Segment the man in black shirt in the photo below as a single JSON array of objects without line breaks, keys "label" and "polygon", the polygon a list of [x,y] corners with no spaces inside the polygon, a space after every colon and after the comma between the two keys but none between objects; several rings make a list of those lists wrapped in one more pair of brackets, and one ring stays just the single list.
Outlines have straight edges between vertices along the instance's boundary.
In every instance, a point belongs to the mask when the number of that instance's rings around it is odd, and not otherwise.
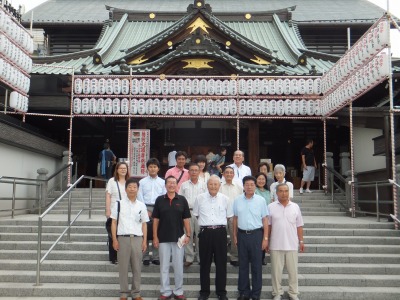
[{"label": "man in black shirt", "polygon": [[315,170],[317,167],[313,150],[313,139],[308,139],[307,142],[306,146],[302,149],[301,154],[302,163],[303,177],[301,183],[300,190],[300,194],[303,194],[303,187],[306,182],[306,188],[305,192],[310,193],[311,193],[310,187],[311,183],[314,179],[315,174]]},{"label": "man in black shirt", "polygon": [[[177,180],[174,176],[170,176],[165,179],[167,194],[157,197],[152,215],[153,219],[153,244],[155,248],[159,248],[161,283],[159,300],[172,299],[187,299],[184,295],[182,287],[183,283],[183,264],[184,250],[182,246],[186,245],[190,239],[190,235],[184,235],[184,226],[185,232],[190,233],[190,220],[191,216],[187,200],[182,196],[176,193],[177,184]],[[171,289],[169,279],[169,270],[171,254],[175,280],[175,286],[174,290]],[[181,245],[178,245],[178,239],[181,239]]]}]

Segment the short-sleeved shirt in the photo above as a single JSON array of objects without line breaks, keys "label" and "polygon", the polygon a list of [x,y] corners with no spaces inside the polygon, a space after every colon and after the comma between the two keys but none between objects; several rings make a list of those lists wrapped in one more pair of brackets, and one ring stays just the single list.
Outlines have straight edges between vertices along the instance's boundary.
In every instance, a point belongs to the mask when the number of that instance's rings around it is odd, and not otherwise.
[{"label": "short-sleeved shirt", "polygon": [[112,210],[111,217],[113,219],[118,220],[118,224],[117,235],[132,235],[143,236],[142,223],[148,222],[149,220],[147,209],[144,203],[136,200],[131,202],[128,198],[124,198],[124,199],[120,201],[120,207],[119,220],[118,217],[118,205],[115,205]]},{"label": "short-sleeved shirt", "polygon": [[176,193],[173,199],[169,199],[167,194],[157,197],[152,215],[153,218],[159,219],[158,230],[157,232],[159,241],[160,243],[167,242],[177,242],[180,237],[184,234],[183,225],[183,220],[191,217],[191,216],[187,200],[182,196]]},{"label": "short-sleeved shirt", "polygon": [[307,166],[314,166],[314,162],[315,162],[313,149],[310,149],[306,147],[304,147],[301,152],[302,153],[300,154],[305,156],[305,162]]},{"label": "short-sleeved shirt", "polygon": [[236,198],[233,205],[233,209],[234,215],[238,217],[238,228],[242,230],[254,230],[263,227],[262,219],[268,215],[268,211],[266,203],[264,199],[260,196],[255,194],[249,199],[246,198],[244,194]]},{"label": "short-sleeved shirt", "polygon": [[256,188],[255,194],[259,195],[259,196],[263,197],[266,203],[267,206],[269,204],[271,200],[270,191],[265,189],[262,191],[258,188]]},{"label": "short-sleeved shirt", "polygon": [[[176,167],[173,167],[166,172],[165,177],[166,178],[170,176],[174,176],[177,180],[180,178],[179,183],[178,181],[176,192],[179,193],[180,188],[183,182],[189,180],[190,176],[188,170],[184,168],[183,170],[180,169]],[[183,173],[182,177],[181,178],[182,171]]]},{"label": "short-sleeved shirt", "polygon": [[[106,188],[106,192],[110,194],[111,198],[111,202],[110,209],[112,210],[115,205],[116,201],[127,198],[127,196],[124,184],[122,184],[117,181],[116,181],[114,177],[113,177],[108,180]],[[121,196],[121,199],[120,198],[117,185],[118,184]]]},{"label": "short-sleeved shirt", "polygon": [[169,167],[174,167],[176,164],[176,160],[175,156],[177,152],[178,151],[174,150],[170,152],[169,151],[168,158],[168,163]]},{"label": "short-sleeved shirt", "polygon": [[229,200],[229,203],[232,207],[234,201],[239,195],[243,194],[243,189],[240,185],[233,181],[231,182],[233,183],[229,184],[225,182],[221,184],[219,192],[227,196]]},{"label": "short-sleeved shirt", "polygon": [[154,205],[155,201],[158,196],[166,194],[165,181],[159,177],[153,178],[151,176],[147,176],[139,181],[139,183],[138,200],[143,202],[147,205]]},{"label": "short-sleeved shirt", "polygon": [[[242,181],[245,176],[251,176],[251,169],[247,166],[243,164],[239,167],[234,163],[230,165],[229,166],[233,168],[234,172],[234,181],[241,185],[241,187],[243,187],[243,183]],[[223,180],[224,182],[224,179]]]},{"label": "short-sleeved shirt", "polygon": [[116,157],[112,150],[108,149],[104,149],[106,150],[102,150],[99,154],[99,162],[101,162],[103,158],[104,155],[104,159],[107,163],[109,161],[113,161],[114,159],[114,157]]},{"label": "short-sleeved shirt", "polygon": [[304,225],[302,215],[299,206],[295,203],[291,201],[284,207],[278,200],[268,205],[269,213],[269,224],[271,227],[271,235],[269,241],[269,250],[293,251],[297,251],[299,242],[297,232],[297,227],[301,227]]},{"label": "short-sleeved shirt", "polygon": [[206,192],[207,188],[205,183],[199,179],[197,183],[195,184],[190,180],[184,182],[181,187],[180,191],[180,195],[184,196],[188,202],[190,210],[191,209],[193,209],[194,204],[195,200],[198,195]]},{"label": "short-sleeved shirt", "polygon": [[[270,187],[270,191],[271,201],[278,201],[278,197],[276,191],[276,187],[281,183],[277,182],[274,182]],[[289,191],[289,198],[292,199],[293,199],[293,184],[290,182],[286,181],[286,179],[284,179],[282,183],[286,183],[288,185]]]},{"label": "short-sleeved shirt", "polygon": [[199,226],[208,226],[223,225],[227,225],[227,219],[233,216],[232,206],[229,203],[229,198],[221,193],[217,193],[217,196],[212,196],[208,191],[199,195],[198,195],[195,201],[193,211],[194,216],[198,217],[198,222]]}]

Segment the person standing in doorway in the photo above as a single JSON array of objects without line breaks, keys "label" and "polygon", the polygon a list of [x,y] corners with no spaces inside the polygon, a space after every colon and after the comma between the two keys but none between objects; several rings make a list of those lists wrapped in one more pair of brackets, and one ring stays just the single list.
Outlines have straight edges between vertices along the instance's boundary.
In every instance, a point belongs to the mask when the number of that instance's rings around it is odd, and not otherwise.
[{"label": "person standing in doorway", "polygon": [[116,157],[112,150],[110,149],[110,145],[107,141],[105,144],[104,142],[104,148],[99,154],[100,175],[107,180],[111,178],[112,174],[112,168],[113,166],[116,162]]},{"label": "person standing in doorway", "polygon": [[290,200],[289,195],[289,186],[285,183],[280,183],[276,188],[278,197],[278,201],[273,202],[268,206],[269,212],[269,244],[266,250],[270,253],[271,261],[272,295],[274,300],[282,300],[283,290],[281,285],[282,281],[282,275],[285,264],[288,273],[289,291],[288,291],[290,300],[299,300],[298,281],[298,250],[304,252],[303,228],[304,224],[299,206]]},{"label": "person standing in doorway", "polygon": [[251,176],[251,169],[247,166],[243,164],[244,160],[244,152],[240,150],[236,150],[234,153],[233,157],[234,163],[229,165],[230,166],[234,169],[234,180],[243,187],[243,178],[247,176]]},{"label": "person standing in doorway", "polygon": [[188,170],[184,168],[186,163],[187,155],[187,153],[183,151],[178,151],[175,156],[176,160],[176,166],[168,170],[165,175],[165,178],[172,176],[176,178],[177,179],[176,192],[179,193],[180,188],[183,182],[189,180],[189,175]]},{"label": "person standing in doorway", "polygon": [[177,152],[176,150],[171,150],[173,151],[169,152],[168,157],[168,169],[173,168],[175,165],[176,167],[176,160],[175,156]]},{"label": "person standing in doorway", "polygon": [[[153,246],[159,249],[160,263],[160,279],[161,279],[159,300],[164,300],[173,298],[186,300],[183,290],[183,268],[184,248],[177,244],[179,238],[183,246],[188,244],[190,239],[190,234],[184,234],[184,229],[186,233],[191,233],[190,222],[191,216],[187,200],[182,196],[176,193],[177,184],[177,180],[174,176],[170,176],[165,179],[165,183],[167,192],[165,195],[159,196],[156,200],[153,212]],[[172,256],[172,264],[174,272],[175,284],[174,290],[170,287],[169,272],[171,256]]]},{"label": "person standing in doorway", "polygon": [[215,155],[211,161],[209,167],[209,171],[211,175],[214,175],[221,176],[222,172],[222,169],[221,169],[225,162],[225,156],[227,151],[226,148],[221,148],[220,153]]},{"label": "person standing in doorway", "polygon": [[[126,182],[126,196],[116,205],[113,208],[111,216],[112,220],[112,227],[113,247],[118,253],[119,268],[120,296],[120,300],[126,300],[129,294],[133,300],[142,300],[140,295],[141,279],[141,265],[142,255],[147,246],[147,227],[146,223],[148,220],[147,210],[145,204],[137,200],[138,182],[136,178],[129,178]],[[132,282],[131,289],[129,292],[128,275],[128,271],[130,265],[132,272]]]},{"label": "person standing in doorway", "polygon": [[312,139],[308,139],[307,142],[306,146],[302,149],[301,154],[303,177],[301,181],[300,191],[300,194],[303,194],[303,188],[304,184],[306,184],[306,188],[305,192],[309,193],[313,192],[310,189],[311,182],[314,180],[315,172],[317,166],[313,150],[313,144],[314,144]]},{"label": "person standing in doorway", "polygon": [[[148,227],[149,239],[153,238],[152,237],[152,228],[153,224],[152,219],[152,214],[156,198],[166,193],[165,182],[162,178],[158,177],[158,173],[160,169],[160,164],[157,158],[150,158],[146,163],[147,170],[149,175],[139,181],[139,185],[138,200],[146,204],[148,215],[150,219],[148,223]],[[158,249],[152,246],[152,263],[156,265],[160,264],[159,260]],[[148,243],[146,251],[143,258],[143,264],[147,266],[150,264],[150,256],[149,252],[150,248]]]}]

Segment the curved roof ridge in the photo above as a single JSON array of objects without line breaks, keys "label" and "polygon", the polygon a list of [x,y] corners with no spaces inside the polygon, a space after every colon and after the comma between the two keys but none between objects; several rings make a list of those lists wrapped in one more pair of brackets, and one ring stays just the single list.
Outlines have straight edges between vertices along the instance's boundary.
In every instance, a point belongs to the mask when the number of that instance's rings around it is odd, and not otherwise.
[{"label": "curved roof ridge", "polygon": [[100,48],[91,48],[93,49],[84,50],[72,53],[68,53],[64,54],[50,56],[32,57],[34,63],[55,63],[64,61],[69,60],[83,58],[94,55],[98,50],[99,52]]},{"label": "curved roof ridge", "polygon": [[[125,25],[128,17],[128,14],[124,14],[122,18],[117,22],[113,22],[111,23],[112,25],[111,26],[116,26],[118,27],[114,29],[112,34],[109,36],[107,36],[107,40],[105,41],[104,45],[98,53],[100,56],[106,53],[113,45],[115,40],[118,36],[120,34],[121,30]],[[105,26],[110,26],[110,22],[109,24],[108,22]],[[99,44],[100,46],[100,43],[103,41],[100,41]]]},{"label": "curved roof ridge", "polygon": [[[283,38],[283,40],[295,56],[297,56],[297,57],[301,55],[300,51],[298,50],[298,46],[296,46],[291,38],[286,32],[283,27],[280,20],[277,15],[273,15],[273,21],[277,28]],[[300,45],[302,44],[300,43],[299,43]]]}]

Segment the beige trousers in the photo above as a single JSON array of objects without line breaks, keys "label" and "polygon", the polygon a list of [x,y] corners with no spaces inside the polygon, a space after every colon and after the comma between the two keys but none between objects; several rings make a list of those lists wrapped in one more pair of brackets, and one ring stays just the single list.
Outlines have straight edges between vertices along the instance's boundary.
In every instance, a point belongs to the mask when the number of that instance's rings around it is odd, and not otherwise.
[{"label": "beige trousers", "polygon": [[288,292],[290,299],[295,299],[299,295],[298,288],[298,251],[290,251],[270,250],[271,266],[272,293],[273,297],[279,295],[283,295],[282,282],[282,274],[285,265],[287,270],[289,279],[289,290]]},{"label": "beige trousers", "polygon": [[[190,228],[191,228],[190,236],[190,240],[188,244],[184,247],[185,259],[186,262],[193,262],[196,255],[196,257],[198,262],[200,262],[199,253],[199,249],[198,247],[199,243],[198,236],[197,238],[199,231],[199,227],[197,218],[193,215],[191,210]],[[193,241],[196,247],[196,253],[194,250]],[[194,234],[196,235],[194,238]],[[187,234],[189,233],[184,232]]]}]

